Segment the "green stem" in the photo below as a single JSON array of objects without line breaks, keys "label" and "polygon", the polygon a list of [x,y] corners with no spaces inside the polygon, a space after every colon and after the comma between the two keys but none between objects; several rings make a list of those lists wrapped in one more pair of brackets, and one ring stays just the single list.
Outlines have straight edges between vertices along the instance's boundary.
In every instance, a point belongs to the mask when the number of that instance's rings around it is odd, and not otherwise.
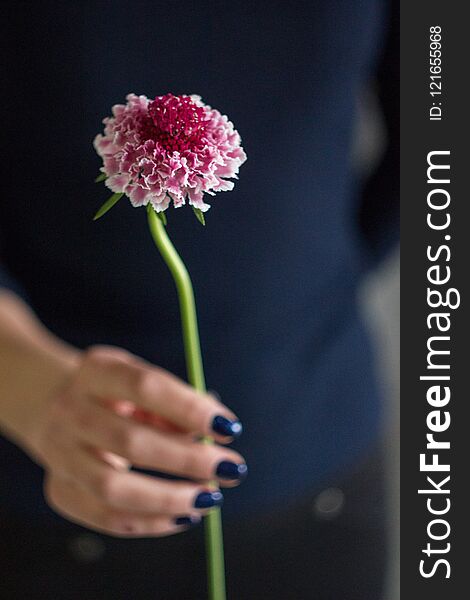
[{"label": "green stem", "polygon": [[[180,307],[186,363],[189,382],[200,392],[206,391],[195,304],[193,289],[189,274],[183,262],[169,238],[164,225],[150,205],[147,208],[149,226],[154,241],[170,271],[176,284]],[[205,518],[205,534],[207,558],[209,600],[226,600],[222,526],[220,509],[216,508],[211,510]],[[204,438],[204,443],[212,443],[212,438]]]}]

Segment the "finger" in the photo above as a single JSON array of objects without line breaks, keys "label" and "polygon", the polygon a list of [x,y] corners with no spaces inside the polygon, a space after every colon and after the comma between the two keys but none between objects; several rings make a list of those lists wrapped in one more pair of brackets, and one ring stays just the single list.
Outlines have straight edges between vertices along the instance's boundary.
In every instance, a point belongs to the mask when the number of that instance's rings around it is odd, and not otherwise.
[{"label": "finger", "polygon": [[95,455],[91,450],[77,445],[72,452],[67,452],[64,459],[67,469],[61,472],[62,477],[71,479],[95,495],[100,502],[119,510],[140,512],[173,516],[191,514],[220,505],[223,499],[221,493],[215,490],[211,491],[204,485],[183,481],[170,481],[133,472],[126,469],[115,469]]},{"label": "finger", "polygon": [[165,419],[159,415],[140,408],[136,408],[132,416],[134,420],[156,427],[163,431],[177,433],[182,433],[185,431],[176,425]]},{"label": "finger", "polygon": [[210,445],[197,442],[185,434],[161,432],[154,428],[118,415],[103,406],[90,400],[85,400],[80,405],[75,423],[77,436],[89,446],[110,451],[128,460],[132,465],[144,469],[149,469],[198,480],[219,479],[234,482],[240,481],[246,473],[246,466],[242,457],[234,451],[217,445]]},{"label": "finger", "polygon": [[214,435],[223,439],[227,436],[240,434],[241,426],[235,414],[213,397],[209,395],[196,392],[193,388],[166,371],[153,366],[125,352],[115,349],[98,347],[88,351],[87,357],[83,362],[80,379],[92,395],[102,398],[116,398],[132,402],[143,409],[160,415],[184,430],[202,435]]},{"label": "finger", "polygon": [[[182,521],[156,514],[150,515],[128,511],[122,511],[111,508],[99,502],[93,495],[69,480],[52,476],[47,478],[45,485],[45,496],[50,506],[57,512],[66,518],[78,524],[112,536],[125,537],[157,537],[171,535],[185,530],[187,526],[178,525]],[[198,523],[198,517],[184,519],[188,525]]]},{"label": "finger", "polygon": [[183,430],[165,419],[159,415],[158,415],[137,407],[132,402],[108,399],[101,400],[105,406],[117,414],[128,417],[140,422],[155,426],[164,431],[175,432],[183,432]]}]

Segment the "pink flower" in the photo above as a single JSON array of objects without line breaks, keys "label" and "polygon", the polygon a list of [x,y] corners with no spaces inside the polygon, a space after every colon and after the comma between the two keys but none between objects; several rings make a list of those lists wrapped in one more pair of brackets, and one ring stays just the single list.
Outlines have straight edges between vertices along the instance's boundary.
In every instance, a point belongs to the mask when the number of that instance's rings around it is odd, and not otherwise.
[{"label": "pink flower", "polygon": [[241,146],[241,138],[228,118],[209,106],[204,104],[199,96],[176,96],[169,94],[158,96],[152,101],[142,95],[128,94],[126,105],[115,105],[112,109],[113,116],[104,119],[104,135],[98,134],[94,141],[94,147],[103,160],[102,172],[106,175],[106,186],[114,192],[126,194],[135,207],[151,204],[157,212],[166,211],[172,199],[175,207],[181,207],[188,199],[189,205],[206,212],[210,206],[204,202],[203,195],[233,189],[234,183],[228,179],[236,178],[240,166],[247,158]]}]

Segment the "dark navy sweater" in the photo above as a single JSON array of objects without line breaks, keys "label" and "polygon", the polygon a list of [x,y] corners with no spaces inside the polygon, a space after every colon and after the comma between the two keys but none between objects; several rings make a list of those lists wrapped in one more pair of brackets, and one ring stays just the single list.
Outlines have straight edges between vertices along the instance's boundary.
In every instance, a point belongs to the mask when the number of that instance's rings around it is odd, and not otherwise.
[{"label": "dark navy sweater", "polygon": [[[341,0],[230,2],[210,1],[173,3],[137,0],[130,2],[79,2],[3,3],[4,72],[2,76],[3,190],[0,206],[1,283],[23,295],[49,329],[78,348],[97,343],[118,344],[184,377],[185,371],[177,300],[174,284],[148,233],[145,212],[122,201],[98,223],[91,216],[109,194],[102,185],[92,183],[101,163],[90,144],[112,104],[122,102],[126,94],[196,93],[231,118],[242,136],[248,158],[233,192],[217,194],[203,229],[188,208],[168,211],[169,231],[188,267],[195,287],[207,382],[242,419],[246,430],[236,447],[247,457],[251,477],[237,490],[228,492],[227,513],[255,511],[283,504],[353,464],[377,440],[380,410],[369,343],[356,306],[356,290],[378,240],[390,238],[391,210],[380,210],[386,194],[374,193],[366,211],[350,160],[358,95],[376,71],[387,24],[388,3],[380,0]],[[49,513],[41,497],[41,472],[20,450],[0,438],[0,504],[6,511]]]}]

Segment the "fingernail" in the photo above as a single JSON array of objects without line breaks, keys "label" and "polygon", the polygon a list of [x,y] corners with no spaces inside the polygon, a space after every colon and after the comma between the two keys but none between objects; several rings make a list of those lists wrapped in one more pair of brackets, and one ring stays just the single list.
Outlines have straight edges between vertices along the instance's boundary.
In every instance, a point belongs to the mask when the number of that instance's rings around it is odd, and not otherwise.
[{"label": "fingernail", "polygon": [[248,469],[246,464],[238,464],[228,461],[223,461],[218,464],[216,471],[216,475],[218,478],[230,480],[237,480],[241,481],[247,476]]},{"label": "fingernail", "polygon": [[196,516],[183,516],[181,517],[177,517],[174,521],[175,525],[178,526],[188,526],[190,527],[198,525],[201,521],[201,518]]},{"label": "fingernail", "polygon": [[212,430],[217,433],[224,436],[238,437],[242,434],[243,428],[241,422],[237,420],[233,421],[219,415],[214,418],[212,424]]},{"label": "fingernail", "polygon": [[206,509],[223,505],[223,494],[219,491],[212,491],[210,492],[203,492],[198,495],[195,500],[194,504],[195,508],[202,509]]}]

